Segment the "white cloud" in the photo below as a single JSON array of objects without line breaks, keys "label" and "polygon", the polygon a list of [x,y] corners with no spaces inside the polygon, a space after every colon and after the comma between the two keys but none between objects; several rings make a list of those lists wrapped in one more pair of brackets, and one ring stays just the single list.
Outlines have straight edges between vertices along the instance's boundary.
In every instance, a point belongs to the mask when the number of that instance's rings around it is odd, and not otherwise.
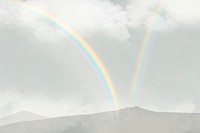
[{"label": "white cloud", "polygon": [[0,89],[0,117],[5,116],[3,115],[7,115],[13,111],[13,110],[19,102],[23,99],[19,92],[16,91],[11,89]]},{"label": "white cloud", "polygon": [[127,13],[130,21],[129,22],[129,26],[133,28],[140,26],[144,26],[155,25],[156,29],[156,30],[163,31],[168,31],[173,29],[179,26],[179,25],[194,26],[199,26],[200,16],[199,17],[200,12],[199,5],[200,7],[200,1],[196,0],[145,0],[140,0],[142,1],[135,0],[131,0],[129,5],[127,7]]},{"label": "white cloud", "polygon": [[142,104],[142,106],[143,108],[157,112],[177,112],[181,113],[179,112],[186,113],[193,113],[196,106],[195,102],[194,104],[193,101],[183,101],[185,102],[177,103],[171,103],[167,105],[167,104],[160,103],[160,105],[155,105],[154,103],[150,103],[150,102]]},{"label": "white cloud", "polygon": [[[42,16],[37,16],[32,9],[30,10],[22,7],[22,3],[27,5],[35,10],[41,11],[56,17],[65,24],[70,26],[74,29],[80,34],[87,38],[87,37],[91,37],[96,33],[102,33],[112,38],[120,40],[126,40],[131,37],[128,28],[135,28],[139,27],[144,26],[154,25],[154,30],[164,31],[168,31],[173,29],[181,24],[190,26],[197,25],[200,19],[199,15],[200,11],[199,7],[200,3],[198,0],[188,1],[190,0],[130,0],[129,4],[125,7],[118,5],[116,5],[111,2],[107,0],[102,1],[100,0],[67,0],[69,1],[59,0],[56,1],[52,0],[43,0],[39,1],[29,0],[30,1],[22,2],[17,4],[11,4],[16,6],[8,6],[9,4],[0,4],[1,7],[0,12],[1,20],[9,20],[6,22],[11,22],[16,23],[21,25],[25,25],[32,29],[36,36],[42,39],[52,41],[58,40],[63,38],[62,34],[53,26],[47,25],[48,21],[42,20]],[[14,1],[10,0],[10,4]]]},{"label": "white cloud", "polygon": [[[1,16],[7,16],[11,17],[10,21],[16,24],[28,26],[30,28],[37,34],[35,35],[42,36],[43,40],[44,38],[43,34],[45,34],[46,38],[51,38],[54,36],[58,37],[55,34],[59,31],[54,31],[56,27],[47,25],[48,21],[47,19],[41,16],[37,15],[37,11],[46,13],[57,18],[65,24],[71,27],[77,31],[77,32],[85,37],[89,37],[96,33],[100,32],[109,36],[113,38],[121,40],[125,40],[130,37],[127,26],[127,22],[126,12],[122,6],[116,5],[108,1],[94,0],[87,0],[83,1],[79,0],[71,0],[67,1],[61,0],[54,1],[54,0],[30,1],[14,3],[14,2],[10,0],[9,4],[1,4],[2,6]],[[13,5],[12,11],[8,5]],[[25,4],[26,8],[23,7],[23,4]],[[6,12],[12,12],[9,14]],[[13,17],[13,15],[16,16],[18,17]]]},{"label": "white cloud", "polygon": [[175,106],[173,110],[172,108],[173,112],[183,112],[183,111],[187,113],[193,113],[194,110],[196,106],[193,102],[188,102],[190,101],[183,103],[182,103]]},{"label": "white cloud", "polygon": [[176,20],[182,22],[180,21],[187,23],[191,23],[192,21],[192,23],[198,20],[199,22],[200,16],[199,17],[200,12],[199,5],[200,7],[200,1],[198,0],[177,0],[173,1],[171,0],[168,2],[166,2],[166,9],[170,15],[172,15]]},{"label": "white cloud", "polygon": [[56,16],[66,23],[67,23],[75,29],[80,33],[87,36],[87,35],[91,35],[95,33],[96,32],[104,32],[109,36],[117,38],[125,39],[129,37],[129,34],[126,25],[127,21],[126,14],[125,10],[120,6],[115,5],[110,2],[106,1],[94,0],[86,0],[84,1],[80,0],[66,1],[60,0],[58,1],[48,1],[49,8],[44,9],[46,8],[42,4],[38,5],[41,9],[43,9]]},{"label": "white cloud", "polygon": [[10,89],[0,89],[0,118],[4,117],[4,116],[8,115],[22,111],[29,111],[45,116],[57,116],[74,115],[86,113],[93,113],[102,110],[102,111],[109,108],[109,107],[104,106],[108,104],[96,105],[99,107],[97,107],[92,104],[86,104],[79,101],[78,102],[68,98],[60,98],[56,100],[39,94],[31,96],[28,96],[19,92],[15,89],[12,89],[8,88]]}]

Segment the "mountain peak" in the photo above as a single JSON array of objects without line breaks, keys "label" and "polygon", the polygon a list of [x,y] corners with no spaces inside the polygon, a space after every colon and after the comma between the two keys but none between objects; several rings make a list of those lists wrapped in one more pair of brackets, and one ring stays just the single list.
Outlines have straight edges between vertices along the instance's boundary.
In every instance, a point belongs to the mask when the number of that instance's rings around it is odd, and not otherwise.
[{"label": "mountain peak", "polygon": [[27,111],[21,111],[12,115],[23,114],[34,114],[34,113]]},{"label": "mountain peak", "polygon": [[152,112],[152,111],[142,108],[138,106],[134,106],[136,107],[128,107],[121,110],[122,111],[128,112],[126,111],[131,112],[139,112],[137,113],[142,112]]},{"label": "mountain peak", "polygon": [[[6,117],[5,118],[12,117],[29,117],[40,118],[44,118],[44,117],[34,113],[27,111],[22,111],[17,113],[16,113]],[[3,118],[3,119],[4,119],[4,118]]]},{"label": "mountain peak", "polygon": [[153,112],[153,111],[139,107],[140,106],[137,106],[133,107],[133,110],[139,112]]},{"label": "mountain peak", "polygon": [[129,110],[147,110],[145,109],[144,109],[138,106],[133,106],[135,107],[127,107],[124,109]]},{"label": "mountain peak", "polygon": [[133,107],[134,110],[144,110],[144,109],[138,106]]}]

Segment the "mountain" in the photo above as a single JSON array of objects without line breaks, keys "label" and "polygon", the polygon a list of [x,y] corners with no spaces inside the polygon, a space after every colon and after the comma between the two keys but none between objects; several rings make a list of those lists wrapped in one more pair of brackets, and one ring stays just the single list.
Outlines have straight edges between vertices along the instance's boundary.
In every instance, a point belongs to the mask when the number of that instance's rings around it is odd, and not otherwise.
[{"label": "mountain", "polygon": [[33,121],[16,123],[17,124],[12,124],[0,127],[0,133],[200,133],[200,114],[176,113],[162,113],[150,111],[137,107],[135,108],[128,108],[117,111],[100,113],[88,115],[70,116],[54,118],[42,120]]},{"label": "mountain", "polygon": [[30,121],[44,119],[47,117],[39,116],[39,115],[26,111],[22,111],[24,112],[21,112],[5,117],[1,119],[0,120],[0,126],[5,125],[16,123],[24,121]]}]

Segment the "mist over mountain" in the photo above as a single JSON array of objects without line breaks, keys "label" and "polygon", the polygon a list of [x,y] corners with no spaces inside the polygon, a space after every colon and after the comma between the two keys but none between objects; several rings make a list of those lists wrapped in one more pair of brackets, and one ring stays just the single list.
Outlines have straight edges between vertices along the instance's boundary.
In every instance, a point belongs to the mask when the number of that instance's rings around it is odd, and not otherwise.
[{"label": "mist over mountain", "polygon": [[200,114],[178,113],[162,113],[150,111],[137,107],[133,108],[128,108],[117,111],[107,112],[100,113],[87,115],[71,116],[61,117],[42,120],[23,122],[8,125],[0,127],[0,133],[129,133],[133,132],[138,133],[173,133],[171,132],[178,133],[200,133]]},{"label": "mist over mountain", "polygon": [[23,111],[3,118],[1,119],[0,120],[0,126],[11,124],[20,122],[25,121],[30,121],[44,119],[48,117],[41,116],[27,111]]}]

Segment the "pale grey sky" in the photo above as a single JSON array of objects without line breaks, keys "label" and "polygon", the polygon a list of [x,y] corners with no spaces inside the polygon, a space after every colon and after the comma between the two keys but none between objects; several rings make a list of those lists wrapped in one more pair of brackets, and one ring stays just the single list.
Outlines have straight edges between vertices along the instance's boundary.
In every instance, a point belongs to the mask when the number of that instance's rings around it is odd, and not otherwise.
[{"label": "pale grey sky", "polygon": [[[162,5],[159,5],[162,10],[157,12],[156,7],[160,0],[128,0],[124,1],[120,0],[58,0],[56,2],[53,0],[26,0],[25,4],[29,5],[57,17],[65,23],[67,23],[86,39],[99,55],[106,66],[116,88],[119,103],[121,108],[125,107],[138,105],[150,109],[159,111],[200,112],[200,102],[199,78],[200,69],[199,54],[200,16],[199,1],[195,0],[165,0]],[[45,20],[24,9],[20,0],[8,0],[8,2],[0,2],[0,109],[1,117],[18,111],[27,110],[44,115],[57,116],[74,114],[89,113],[113,109],[109,105],[102,85],[95,72],[79,50],[70,41],[57,27],[50,24]],[[134,72],[137,60],[147,28],[150,24],[152,17],[159,18],[155,22],[153,30],[155,34],[152,36],[150,45],[144,60],[146,65],[141,71],[145,73],[142,79],[142,86],[134,91],[132,87]]]}]

